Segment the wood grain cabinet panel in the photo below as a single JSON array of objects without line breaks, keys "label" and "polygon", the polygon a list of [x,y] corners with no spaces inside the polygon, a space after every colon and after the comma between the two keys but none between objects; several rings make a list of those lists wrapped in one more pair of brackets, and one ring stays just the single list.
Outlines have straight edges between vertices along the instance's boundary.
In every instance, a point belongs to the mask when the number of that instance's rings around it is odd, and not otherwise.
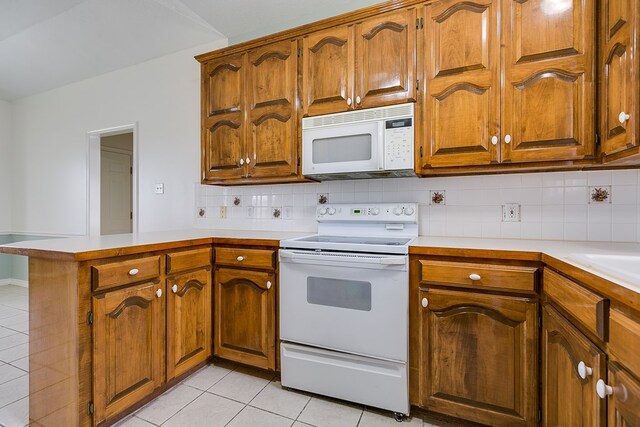
[{"label": "wood grain cabinet panel", "polygon": [[608,383],[612,388],[613,393],[608,400],[608,426],[613,427],[631,427],[640,426],[640,382],[618,364],[612,361],[608,366]]},{"label": "wood grain cabinet panel", "polygon": [[499,109],[500,102],[498,17],[499,0],[471,1],[447,0],[434,3],[424,8],[425,37],[424,42],[424,66],[423,73],[426,91],[424,99],[424,128],[422,169],[445,166],[482,165],[499,162],[499,145],[492,144],[492,136],[498,137]]},{"label": "wood grain cabinet panel", "polygon": [[468,420],[496,426],[535,425],[537,417],[537,303],[524,298],[511,297],[421,288],[420,297],[422,307],[420,331],[421,344],[420,389],[423,406],[428,409]]},{"label": "wood grain cabinet panel", "polygon": [[124,411],[150,394],[164,382],[165,362],[165,306],[164,285],[153,283],[143,284],[109,292],[93,297],[94,322],[93,339],[94,422],[97,424]]},{"label": "wood grain cabinet panel", "polygon": [[[239,54],[213,60],[203,65],[202,70],[202,168],[202,180],[214,182],[231,179],[240,179],[246,175],[246,169],[244,165],[245,149],[245,131],[244,116],[246,107],[245,92],[245,75],[246,69],[245,54]],[[242,165],[239,159],[243,159]]]},{"label": "wood grain cabinet panel", "polygon": [[239,269],[223,268],[217,268],[215,272],[215,285],[214,308],[215,317],[214,354],[223,358],[266,369],[275,370],[276,364],[276,318],[275,314],[276,296],[276,278],[274,273]]},{"label": "wood grain cabinet panel", "polygon": [[167,380],[175,378],[208,359],[212,350],[212,324],[211,271],[209,267],[173,277],[167,279]]},{"label": "wood grain cabinet panel", "polygon": [[356,25],[356,58],[355,63],[356,73],[355,108],[368,108],[397,103],[416,101],[416,8],[411,8],[381,15]]},{"label": "wood grain cabinet panel", "polygon": [[[542,329],[542,392],[543,426],[605,426],[605,402],[596,395],[597,378],[604,378],[606,371],[605,354],[555,310],[548,305],[543,308]],[[584,379],[580,375],[579,364],[584,363]],[[592,370],[587,376],[587,368]]]},{"label": "wood grain cabinet panel", "polygon": [[346,102],[349,98],[353,103],[354,77],[354,52],[355,46],[352,26],[341,26],[312,33],[303,38],[302,62],[303,66],[302,73],[303,111],[305,116],[341,112],[346,111],[352,107]]},{"label": "wood grain cabinet panel", "polygon": [[504,51],[501,126],[502,137],[501,162],[530,162],[572,160],[593,158],[595,147],[594,77],[595,29],[595,2],[575,0],[565,2],[502,0],[502,27],[504,43]]},{"label": "wood grain cabinet panel", "polygon": [[248,52],[248,67],[247,82],[249,135],[248,140],[247,155],[250,161],[248,165],[248,176],[258,178],[292,176],[297,174],[298,149],[297,128],[297,40],[291,40],[265,46]]},{"label": "wood grain cabinet panel", "polygon": [[599,37],[601,50],[599,66],[600,76],[600,134],[602,146],[600,151],[607,156],[638,146],[637,116],[640,111],[640,100],[638,79],[640,62],[637,57],[637,50],[640,45],[640,34],[638,34],[638,26],[640,7],[637,1],[615,0],[603,0],[601,4],[601,15]]}]

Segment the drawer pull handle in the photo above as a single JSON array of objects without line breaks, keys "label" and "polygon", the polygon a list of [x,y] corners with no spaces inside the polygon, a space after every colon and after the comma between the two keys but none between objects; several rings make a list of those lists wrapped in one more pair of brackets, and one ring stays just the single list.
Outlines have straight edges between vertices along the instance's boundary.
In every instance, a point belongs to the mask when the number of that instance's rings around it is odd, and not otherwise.
[{"label": "drawer pull handle", "polygon": [[177,284],[174,284],[171,288],[171,289],[173,293],[177,293],[178,288]]},{"label": "drawer pull handle", "polygon": [[586,380],[587,376],[591,376],[593,372],[592,368],[587,366],[584,362],[585,361],[580,361],[577,367],[578,373],[580,377],[581,378]]},{"label": "drawer pull handle", "polygon": [[596,386],[596,390],[598,395],[601,399],[605,399],[608,395],[612,395],[614,392],[613,387],[610,386],[605,383],[604,380],[600,379],[597,382]]},{"label": "drawer pull handle", "polygon": [[238,256],[237,259],[238,262],[240,262],[244,260],[244,257],[242,256]]},{"label": "drawer pull handle", "polygon": [[156,292],[156,295],[159,299],[162,295],[162,289],[158,289]]},{"label": "drawer pull handle", "polygon": [[469,275],[469,279],[471,279],[473,281],[479,281],[481,278],[481,276],[477,274],[473,273]]},{"label": "drawer pull handle", "polygon": [[428,305],[428,299],[425,297],[424,299],[423,297],[421,303],[422,307],[426,308]]},{"label": "drawer pull handle", "polygon": [[266,285],[268,290],[269,289],[272,287],[272,283],[271,281],[267,281]]},{"label": "drawer pull handle", "polygon": [[136,276],[134,275],[138,274],[139,270],[136,268],[132,268],[134,269],[129,270],[128,274],[131,276]]}]

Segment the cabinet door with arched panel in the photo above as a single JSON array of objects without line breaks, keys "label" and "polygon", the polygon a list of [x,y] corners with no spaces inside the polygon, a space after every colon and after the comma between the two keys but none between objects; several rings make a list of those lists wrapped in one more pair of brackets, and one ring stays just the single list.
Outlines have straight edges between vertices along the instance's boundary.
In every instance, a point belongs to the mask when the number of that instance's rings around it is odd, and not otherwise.
[{"label": "cabinet door with arched panel", "polygon": [[500,101],[498,15],[499,0],[482,0],[470,1],[446,0],[427,5],[424,9],[425,32],[424,36],[425,56],[423,72],[426,91],[424,99],[424,128],[422,169],[447,166],[482,165],[498,162],[499,153],[498,136],[499,110]]},{"label": "cabinet door with arched panel", "polygon": [[595,61],[595,2],[579,0],[552,2],[541,0],[502,0],[503,76],[501,125],[501,162],[529,162],[575,160],[593,158],[595,146]]},{"label": "cabinet door with arched panel", "polygon": [[248,122],[247,167],[249,177],[267,178],[296,176],[298,155],[297,114],[297,48],[298,44],[297,40],[289,40],[254,49],[248,53],[247,84],[248,108]]},{"label": "cabinet door with arched panel", "polygon": [[240,54],[212,60],[202,66],[202,136],[202,181],[212,183],[228,179],[239,179],[246,175],[245,159],[246,155],[244,116],[245,112],[245,54]]}]

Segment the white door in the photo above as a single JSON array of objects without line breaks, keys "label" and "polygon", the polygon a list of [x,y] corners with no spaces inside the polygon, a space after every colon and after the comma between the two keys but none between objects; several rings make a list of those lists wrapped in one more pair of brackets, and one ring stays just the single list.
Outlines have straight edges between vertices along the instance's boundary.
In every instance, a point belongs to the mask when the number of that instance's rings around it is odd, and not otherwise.
[{"label": "white door", "polygon": [[105,235],[109,234],[132,233],[132,205],[131,174],[132,158],[131,154],[101,149],[101,191],[100,210],[101,234]]}]

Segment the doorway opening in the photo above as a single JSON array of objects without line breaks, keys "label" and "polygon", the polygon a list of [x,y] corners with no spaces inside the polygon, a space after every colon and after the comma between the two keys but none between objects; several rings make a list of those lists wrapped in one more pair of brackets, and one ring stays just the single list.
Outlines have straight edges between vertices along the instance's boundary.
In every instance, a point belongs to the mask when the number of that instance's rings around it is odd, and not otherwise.
[{"label": "doorway opening", "polygon": [[89,132],[88,175],[88,203],[87,234],[94,236],[137,232],[137,163],[136,124]]}]

